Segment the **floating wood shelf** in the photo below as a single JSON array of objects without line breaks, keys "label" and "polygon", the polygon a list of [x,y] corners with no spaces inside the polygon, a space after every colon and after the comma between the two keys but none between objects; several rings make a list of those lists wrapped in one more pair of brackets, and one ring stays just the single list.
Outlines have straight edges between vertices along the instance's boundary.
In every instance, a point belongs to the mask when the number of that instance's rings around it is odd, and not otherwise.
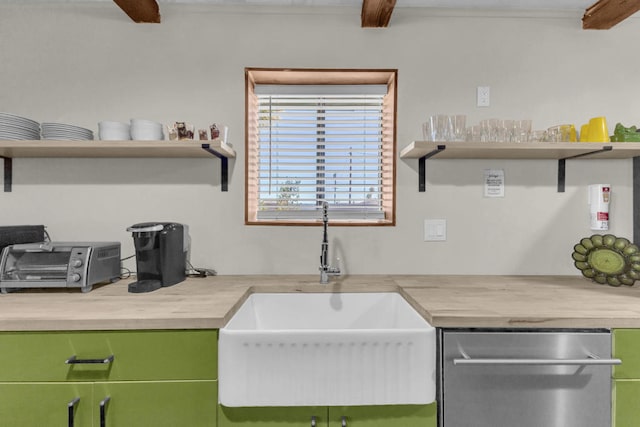
[{"label": "floating wood shelf", "polygon": [[0,141],[0,157],[4,158],[4,192],[10,192],[12,184],[12,158],[19,158],[179,158],[207,158],[213,155],[221,159],[221,191],[228,191],[228,158],[235,158],[236,154],[232,148],[220,140],[204,141],[185,140],[173,141],[102,141],[98,140],[76,141],[36,140],[25,140],[13,141]]},{"label": "floating wood shelf", "polygon": [[565,161],[569,159],[625,159],[640,156],[640,143],[625,142],[617,143],[579,143],[575,142],[553,143],[532,142],[528,143],[478,142],[442,142],[414,141],[400,152],[400,157],[406,159],[419,158],[419,191],[425,191],[425,162],[427,158],[450,159],[548,159],[558,160],[558,192],[564,192],[565,182]]},{"label": "floating wood shelf", "polygon": [[[591,154],[600,159],[622,159],[640,156],[640,143],[627,142],[609,143],[548,143],[540,142],[518,143],[486,142],[440,142],[414,141],[400,152],[400,158],[420,158],[441,146],[446,146],[445,150],[439,153],[437,157],[442,159],[565,159],[580,155],[581,157]],[[608,149],[604,147],[612,147]]]}]

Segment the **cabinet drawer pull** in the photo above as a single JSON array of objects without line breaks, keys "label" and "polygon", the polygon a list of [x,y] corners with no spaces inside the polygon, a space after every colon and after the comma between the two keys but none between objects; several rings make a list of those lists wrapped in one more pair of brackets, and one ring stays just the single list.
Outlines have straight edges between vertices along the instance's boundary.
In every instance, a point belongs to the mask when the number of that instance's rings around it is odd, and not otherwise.
[{"label": "cabinet drawer pull", "polygon": [[312,416],[311,418],[311,422],[310,426],[313,427],[317,427],[316,416]]},{"label": "cabinet drawer pull", "polygon": [[114,355],[112,354],[106,358],[100,359],[77,359],[76,355],[74,355],[68,358],[65,362],[67,364],[108,364],[114,361]]},{"label": "cabinet drawer pull", "polygon": [[106,427],[106,407],[107,405],[110,401],[110,396],[106,396],[100,403],[100,427]]},{"label": "cabinet drawer pull", "polygon": [[74,427],[74,414],[75,408],[79,401],[80,401],[80,397],[76,397],[71,401],[67,404],[68,416],[68,427]]}]

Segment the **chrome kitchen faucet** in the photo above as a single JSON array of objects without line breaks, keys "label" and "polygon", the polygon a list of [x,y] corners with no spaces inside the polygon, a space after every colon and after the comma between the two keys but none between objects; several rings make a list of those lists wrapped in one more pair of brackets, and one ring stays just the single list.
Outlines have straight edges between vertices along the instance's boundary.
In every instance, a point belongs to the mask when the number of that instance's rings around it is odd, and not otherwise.
[{"label": "chrome kitchen faucet", "polygon": [[329,281],[329,276],[340,276],[340,268],[330,266],[328,260],[329,254],[328,231],[328,202],[324,201],[322,206],[323,210],[323,239],[321,247],[320,266],[319,268],[320,272],[320,284],[327,284]]}]

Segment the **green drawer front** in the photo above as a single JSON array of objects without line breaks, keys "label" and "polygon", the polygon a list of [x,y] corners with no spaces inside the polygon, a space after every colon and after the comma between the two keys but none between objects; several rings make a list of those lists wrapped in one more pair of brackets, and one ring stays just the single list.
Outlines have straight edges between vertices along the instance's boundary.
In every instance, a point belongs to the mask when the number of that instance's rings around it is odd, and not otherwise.
[{"label": "green drawer front", "polygon": [[640,329],[615,329],[613,332],[613,357],[618,358],[622,360],[622,364],[614,367],[614,378],[627,379],[640,378]]},{"label": "green drawer front", "polygon": [[[84,332],[0,332],[0,382],[25,381],[85,381],[110,380],[217,380],[217,330],[173,330],[169,331],[106,331]],[[65,364],[66,360],[74,355],[79,359],[101,359],[114,355],[113,362],[105,364]]]}]

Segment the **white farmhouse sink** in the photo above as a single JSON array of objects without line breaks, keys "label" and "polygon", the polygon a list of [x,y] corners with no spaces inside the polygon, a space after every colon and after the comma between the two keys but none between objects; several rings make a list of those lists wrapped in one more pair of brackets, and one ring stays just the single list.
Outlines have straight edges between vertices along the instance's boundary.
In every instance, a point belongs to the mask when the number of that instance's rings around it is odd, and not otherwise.
[{"label": "white farmhouse sink", "polygon": [[399,293],[252,293],[219,334],[219,399],[224,406],[275,406],[425,404],[435,401],[435,358],[436,350],[435,329],[418,314]]}]

